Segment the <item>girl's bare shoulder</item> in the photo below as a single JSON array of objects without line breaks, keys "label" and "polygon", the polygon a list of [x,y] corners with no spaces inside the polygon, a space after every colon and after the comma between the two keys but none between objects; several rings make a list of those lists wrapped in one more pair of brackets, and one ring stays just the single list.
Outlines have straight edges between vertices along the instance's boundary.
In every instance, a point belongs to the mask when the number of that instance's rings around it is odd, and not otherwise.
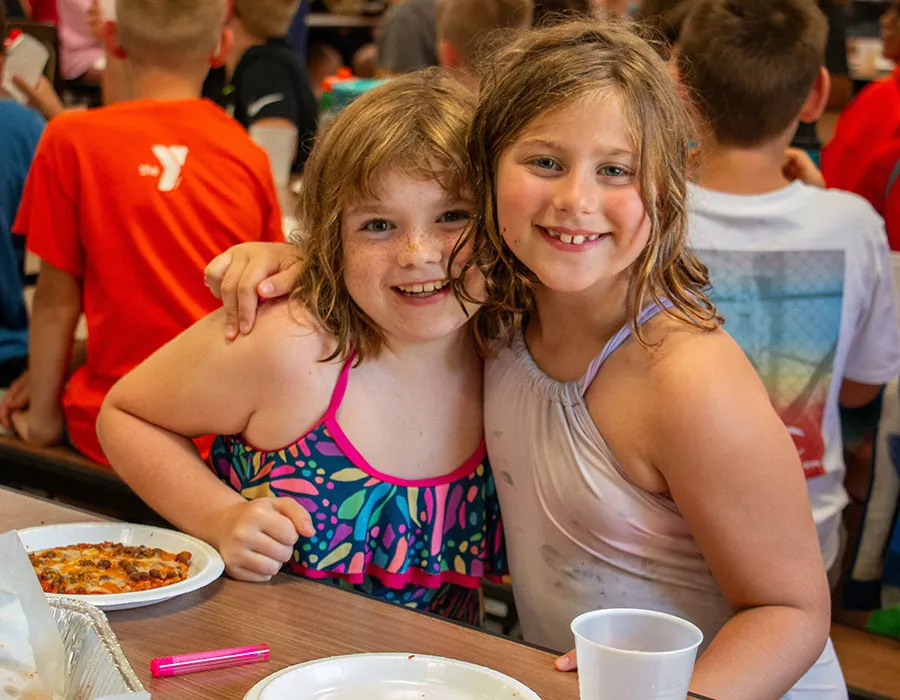
[{"label": "girl's bare shoulder", "polygon": [[305,306],[291,298],[267,302],[260,306],[253,331],[246,335],[240,336],[236,342],[249,341],[255,345],[265,345],[269,352],[283,352],[296,357],[297,352],[301,357],[314,356],[318,358],[331,353],[334,346],[333,339],[320,326]]},{"label": "girl's bare shoulder", "polygon": [[648,324],[647,339],[651,346],[635,352],[644,388],[654,397],[655,415],[669,421],[673,411],[706,418],[714,423],[726,413],[733,417],[771,412],[771,405],[761,380],[746,355],[734,340],[724,329],[706,330],[698,328],[673,317],[661,315]]},{"label": "girl's bare shoulder", "polygon": [[305,307],[293,300],[286,299],[264,303],[259,309],[255,326],[250,333],[238,337],[234,342],[237,347],[243,344],[243,348],[236,347],[254,366],[265,368],[265,375],[278,383],[290,378],[292,384],[303,377],[313,377],[324,374],[329,379],[334,372],[333,362],[321,362],[334,350],[334,341],[317,323]]}]

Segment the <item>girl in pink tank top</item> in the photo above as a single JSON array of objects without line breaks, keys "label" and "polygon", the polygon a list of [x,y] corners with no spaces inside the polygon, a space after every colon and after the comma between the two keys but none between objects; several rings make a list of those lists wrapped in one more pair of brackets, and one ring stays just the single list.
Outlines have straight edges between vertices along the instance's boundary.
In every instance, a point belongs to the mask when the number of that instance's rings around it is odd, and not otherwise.
[{"label": "girl in pink tank top", "polygon": [[[294,256],[302,259],[292,298],[263,308],[254,333],[226,343],[221,336],[223,318],[215,313],[172,341],[122,380],[109,393],[97,426],[109,462],[142,498],[176,526],[213,544],[222,554],[229,575],[246,581],[266,581],[280,570],[345,587],[388,601],[469,623],[480,622],[479,588],[485,576],[499,580],[506,568],[497,494],[484,443],[482,411],[483,364],[467,325],[477,306],[460,304],[451,291],[449,256],[467,224],[472,207],[463,147],[474,104],[473,95],[439,70],[401,77],[368,93],[343,111],[319,139],[307,165],[300,214],[303,241]],[[189,437],[217,433],[207,465],[201,460]],[[484,280],[473,270],[466,289],[477,297]]]}]

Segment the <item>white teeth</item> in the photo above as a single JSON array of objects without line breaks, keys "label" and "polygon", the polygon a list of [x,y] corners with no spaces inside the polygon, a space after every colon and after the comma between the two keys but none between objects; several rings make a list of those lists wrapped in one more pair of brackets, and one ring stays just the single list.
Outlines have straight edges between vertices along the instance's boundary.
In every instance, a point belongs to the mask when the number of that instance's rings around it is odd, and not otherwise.
[{"label": "white teeth", "polygon": [[398,289],[405,294],[416,295],[428,295],[439,291],[449,284],[449,280],[442,280],[440,281],[430,282],[422,284],[398,285]]},{"label": "white teeth", "polygon": [[555,231],[551,229],[542,229],[550,236],[561,241],[561,242],[573,245],[579,245],[591,241],[597,240],[603,234],[579,235],[573,236]]}]

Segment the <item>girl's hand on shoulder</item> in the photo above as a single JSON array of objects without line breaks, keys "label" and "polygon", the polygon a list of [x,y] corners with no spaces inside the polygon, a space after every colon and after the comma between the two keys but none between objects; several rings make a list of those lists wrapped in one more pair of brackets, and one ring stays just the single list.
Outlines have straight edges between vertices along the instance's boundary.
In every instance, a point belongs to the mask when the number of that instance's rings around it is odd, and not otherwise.
[{"label": "girl's hand on shoulder", "polygon": [[213,259],[205,268],[205,281],[214,296],[222,300],[226,319],[225,336],[230,340],[235,339],[239,333],[248,334],[255,324],[257,310],[260,300],[279,298],[290,293],[299,271],[300,263],[297,248],[292,244],[251,242],[237,245]]},{"label": "girl's hand on shoulder", "polygon": [[300,536],[311,537],[316,533],[308,512],[291,498],[268,498],[264,497],[231,505],[221,514],[218,535],[214,544],[223,557],[228,575],[239,580],[254,582],[265,582],[272,578],[292,556],[295,544]]}]

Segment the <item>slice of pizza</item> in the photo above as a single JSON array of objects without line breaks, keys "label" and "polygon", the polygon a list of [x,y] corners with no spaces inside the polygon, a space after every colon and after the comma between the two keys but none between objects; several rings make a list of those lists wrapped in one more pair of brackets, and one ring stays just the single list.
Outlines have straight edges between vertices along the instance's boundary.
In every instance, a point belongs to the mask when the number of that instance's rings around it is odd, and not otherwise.
[{"label": "slice of pizza", "polygon": [[192,553],[185,551],[176,554],[157,548],[151,548],[143,545],[131,546],[106,541],[98,544],[83,543],[40,550],[29,554],[32,564],[45,592],[63,594],[110,594],[134,592],[166,586],[187,579]]}]

